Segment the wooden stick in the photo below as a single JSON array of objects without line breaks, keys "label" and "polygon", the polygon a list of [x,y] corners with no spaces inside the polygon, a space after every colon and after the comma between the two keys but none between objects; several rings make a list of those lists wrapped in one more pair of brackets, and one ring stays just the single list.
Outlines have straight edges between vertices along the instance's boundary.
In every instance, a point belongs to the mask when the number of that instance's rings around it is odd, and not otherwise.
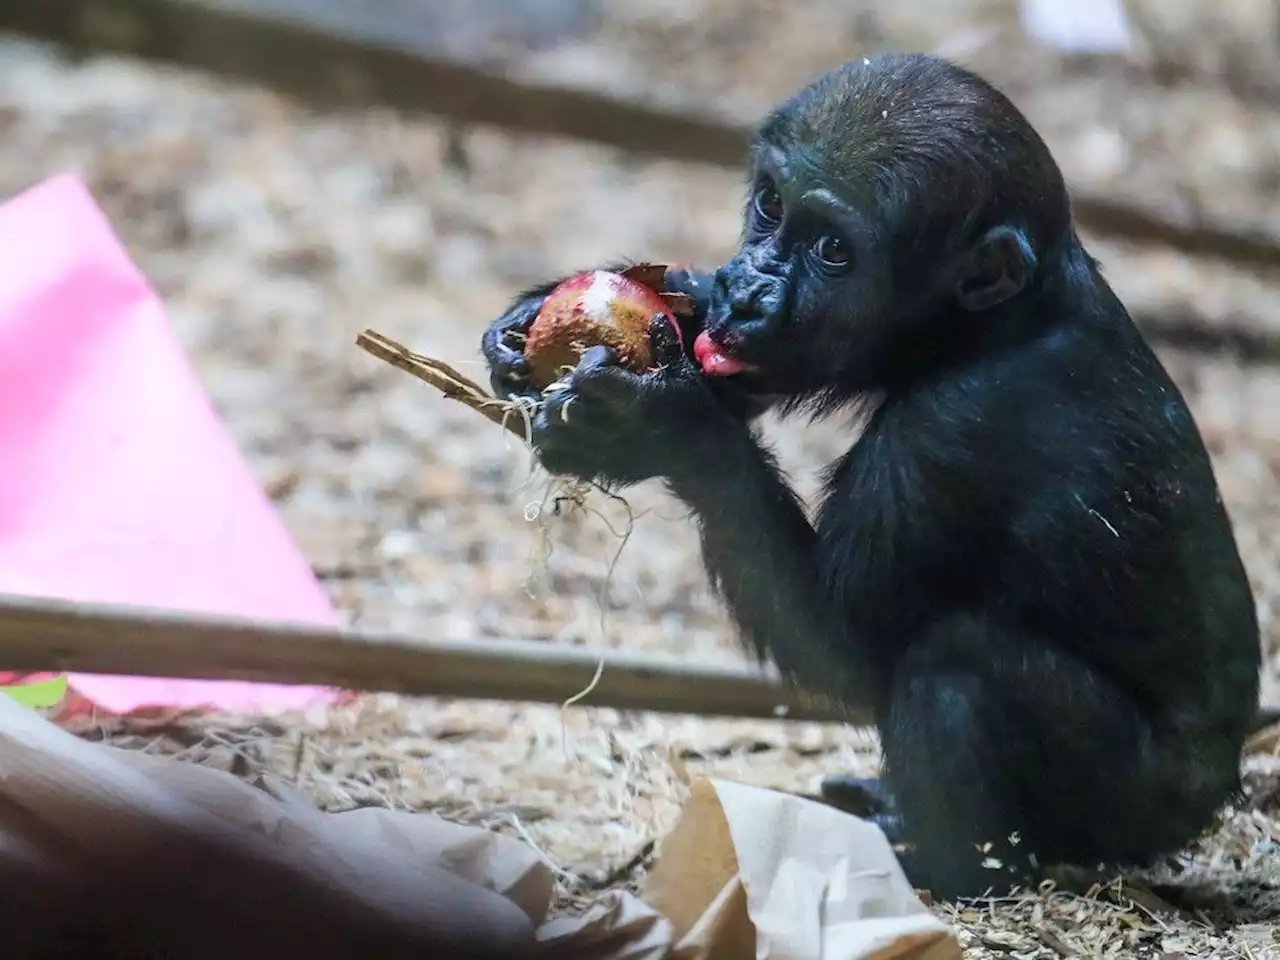
[{"label": "wooden stick", "polygon": [[[86,605],[0,594],[0,669],[28,672],[49,671],[330,686],[346,690],[395,692],[405,695],[560,704],[574,698],[576,705],[696,715],[875,725],[869,707],[841,709],[795,692],[769,672],[750,668],[695,664],[633,653],[523,641],[431,642],[393,635],[354,632],[302,624],[204,616],[125,605]],[[1262,728],[1280,717],[1280,704],[1262,702],[1254,728]],[[598,684],[584,697],[577,696],[590,686],[602,659],[605,663]]]},{"label": "wooden stick", "polygon": [[524,440],[528,439],[524,427],[524,418],[512,409],[512,405],[490,394],[477,384],[445,363],[416,353],[400,343],[369,328],[358,335],[356,344],[367,352],[435,387],[447,398],[464,404]]},{"label": "wooden stick", "polygon": [[409,695],[562,704],[589,687],[603,658],[604,665],[598,684],[575,704],[671,713],[870,724],[868,711],[844,711],[801,698],[768,673],[744,667],[701,665],[631,653],[522,641],[430,642],[401,636],[360,633],[310,625],[188,615],[140,607],[89,605],[11,596],[0,598],[0,670],[49,671],[320,685],[360,691],[386,691]]}]

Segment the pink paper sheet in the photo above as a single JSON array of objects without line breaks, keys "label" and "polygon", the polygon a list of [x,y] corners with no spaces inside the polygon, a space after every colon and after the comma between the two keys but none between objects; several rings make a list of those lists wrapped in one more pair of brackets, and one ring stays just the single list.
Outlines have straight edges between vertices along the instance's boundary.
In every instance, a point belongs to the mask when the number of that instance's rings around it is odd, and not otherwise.
[{"label": "pink paper sheet", "polygon": [[[73,176],[58,176],[0,206],[0,592],[91,602],[130,603],[196,612],[336,624],[336,613],[263,492],[247,468],[186,361],[156,294],[130,259],[84,185]],[[265,711],[304,707],[331,695],[320,689],[255,684],[73,675],[74,690],[114,713],[151,705]]]}]

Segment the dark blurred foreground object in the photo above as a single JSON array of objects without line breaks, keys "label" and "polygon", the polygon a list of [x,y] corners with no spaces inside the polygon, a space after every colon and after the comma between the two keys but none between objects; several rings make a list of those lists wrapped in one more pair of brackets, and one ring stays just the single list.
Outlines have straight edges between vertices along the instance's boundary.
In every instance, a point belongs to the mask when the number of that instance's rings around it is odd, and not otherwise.
[{"label": "dark blurred foreground object", "polygon": [[[455,958],[459,960],[506,960],[530,955],[529,942],[507,916],[494,917],[488,904],[482,909],[460,904],[451,916],[444,908],[419,921],[394,915],[324,884],[320,879],[207,838],[171,835],[159,829],[136,836],[131,849],[87,857],[71,868],[50,866],[46,849],[33,850],[7,838],[0,854],[0,883],[5,893],[0,908],[0,947],[9,958],[100,958],[104,960],[199,960],[234,956],[279,957],[291,952],[303,957]],[[423,882],[440,884],[443,904],[465,884],[435,869]]]},{"label": "dark blurred foreground object", "polygon": [[[330,957],[372,956],[482,960],[528,956],[534,944],[535,922],[522,904],[550,903],[551,872],[517,841],[420,815],[368,809],[328,815],[286,795],[272,795],[216,770],[82,741],[5,696],[0,696],[0,953],[9,958],[224,958],[232,955]],[[501,893],[464,877],[503,876]]]}]

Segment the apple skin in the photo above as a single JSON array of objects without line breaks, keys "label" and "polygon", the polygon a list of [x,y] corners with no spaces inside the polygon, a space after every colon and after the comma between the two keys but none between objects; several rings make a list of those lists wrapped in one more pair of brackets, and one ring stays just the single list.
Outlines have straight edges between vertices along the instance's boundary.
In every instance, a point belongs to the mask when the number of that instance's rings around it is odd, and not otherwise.
[{"label": "apple skin", "polygon": [[567,278],[548,295],[527,334],[523,352],[532,365],[531,384],[541,391],[575,368],[587,348],[603,344],[614,350],[623,365],[638,372],[646,372],[654,366],[649,339],[650,324],[656,316],[665,317],[680,337],[680,328],[673,311],[657,291],[623,274],[594,269]]}]

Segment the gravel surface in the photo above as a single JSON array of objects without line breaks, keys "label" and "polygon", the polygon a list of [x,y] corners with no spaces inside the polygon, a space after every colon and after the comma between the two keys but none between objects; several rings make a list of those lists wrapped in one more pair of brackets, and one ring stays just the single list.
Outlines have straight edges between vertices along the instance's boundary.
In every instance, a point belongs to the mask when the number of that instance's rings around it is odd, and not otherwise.
[{"label": "gravel surface", "polygon": [[[727,256],[735,242],[744,187],[739,177],[719,169],[637,160],[586,146],[406,122],[376,113],[344,117],[309,115],[264,92],[112,59],[70,64],[36,45],[0,42],[0,195],[9,195],[63,169],[81,172],[167,303],[175,327],[234,436],[338,606],[353,623],[441,638],[508,637],[664,651],[704,662],[738,659],[726,618],[703,584],[694,535],[672,500],[647,487],[627,496],[638,518],[608,584],[604,574],[619,544],[620,511],[550,519],[527,458],[500,430],[353,347],[356,332],[367,325],[468,371],[475,362],[480,331],[522,284],[621,254],[710,264]],[[244,721],[212,747],[162,731],[134,736],[179,754],[233,766],[232,757],[292,775],[329,809],[376,802],[427,808],[507,828],[513,815],[556,862],[579,868],[565,895],[578,896],[672,821],[683,773],[714,772],[792,789],[811,789],[824,768],[872,766],[875,743],[862,732],[805,725],[714,722],[502,705],[442,704],[380,697],[290,728]],[[1258,595],[1269,652],[1280,653],[1280,369],[1170,350],[1164,353],[1205,430]],[[1224,271],[1157,252],[1102,249],[1105,263],[1132,265],[1131,276],[1113,276],[1121,294],[1151,301],[1215,296],[1194,271]],[[811,492],[819,467],[849,440],[843,425],[789,426],[770,431],[801,489]],[[1209,306],[1221,313],[1238,294],[1275,304],[1277,288],[1255,274],[1231,275],[1247,293],[1225,293]],[[1241,927],[1232,950],[1256,933]],[[312,743],[306,762],[294,741]]]}]

